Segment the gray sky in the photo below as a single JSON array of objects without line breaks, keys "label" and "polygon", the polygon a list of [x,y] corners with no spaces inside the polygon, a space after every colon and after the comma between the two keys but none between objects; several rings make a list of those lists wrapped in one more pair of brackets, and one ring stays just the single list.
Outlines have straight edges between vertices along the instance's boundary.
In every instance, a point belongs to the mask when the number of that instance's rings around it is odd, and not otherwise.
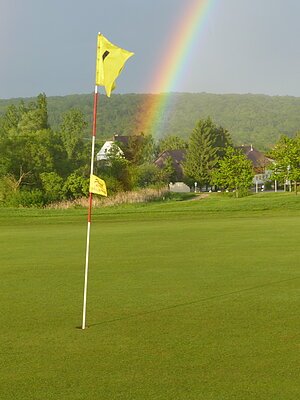
[{"label": "gray sky", "polygon": [[[135,52],[118,79],[116,93],[149,93],[163,51],[170,36],[183,18],[186,7],[196,0],[6,0],[0,0],[0,98],[23,97],[35,96],[43,91],[49,96],[92,92],[94,87],[96,40],[97,32],[101,31],[110,41],[128,50]],[[261,93],[273,95],[285,95],[300,96],[300,23],[300,0],[215,0],[202,34],[193,38],[193,45],[184,69],[172,91],[225,93]]]}]

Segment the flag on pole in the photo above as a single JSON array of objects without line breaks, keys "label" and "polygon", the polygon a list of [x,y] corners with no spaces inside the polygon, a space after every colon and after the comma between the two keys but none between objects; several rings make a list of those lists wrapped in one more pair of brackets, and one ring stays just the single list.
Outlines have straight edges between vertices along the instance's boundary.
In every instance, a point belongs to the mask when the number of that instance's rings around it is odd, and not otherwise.
[{"label": "flag on pole", "polygon": [[123,49],[113,44],[106,39],[102,34],[98,34],[97,47],[96,70],[96,86],[104,86],[107,96],[110,97],[112,91],[115,87],[115,81],[123,69],[126,62],[134,53]]},{"label": "flag on pole", "polygon": [[110,97],[111,92],[115,86],[115,81],[122,70],[128,58],[130,58],[134,53],[127,51],[112,44],[102,35],[98,33],[97,42],[96,73],[96,79],[94,97],[93,122],[92,135],[91,167],[90,172],[89,202],[87,230],[86,251],[83,300],[82,319],[82,330],[86,329],[86,319],[87,297],[89,258],[91,222],[92,206],[92,201],[93,193],[98,194],[103,196],[107,196],[107,191],[105,181],[104,181],[93,174],[94,168],[94,157],[97,119],[98,86],[104,86],[108,97]]},{"label": "flag on pole", "polygon": [[101,179],[95,175],[92,174],[90,177],[90,184],[89,189],[90,193],[98,194],[103,196],[107,196],[107,190],[105,181]]}]

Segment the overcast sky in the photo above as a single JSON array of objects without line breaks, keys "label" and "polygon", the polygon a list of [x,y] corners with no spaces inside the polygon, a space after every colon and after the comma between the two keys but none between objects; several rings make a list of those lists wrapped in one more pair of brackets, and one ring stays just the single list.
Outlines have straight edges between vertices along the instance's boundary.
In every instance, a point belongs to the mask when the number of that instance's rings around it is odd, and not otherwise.
[{"label": "overcast sky", "polygon": [[[128,50],[135,52],[135,56],[130,59],[117,82],[117,93],[143,93],[151,91],[151,86],[166,40],[184,17],[185,8],[196,0],[0,0],[0,98],[25,97],[35,96],[42,91],[48,96],[92,92],[94,87],[96,39],[99,30],[111,41]],[[223,93],[262,93],[266,94],[300,96],[300,0],[214,0],[204,29],[199,37],[194,38],[192,48],[182,74],[171,91]]]}]

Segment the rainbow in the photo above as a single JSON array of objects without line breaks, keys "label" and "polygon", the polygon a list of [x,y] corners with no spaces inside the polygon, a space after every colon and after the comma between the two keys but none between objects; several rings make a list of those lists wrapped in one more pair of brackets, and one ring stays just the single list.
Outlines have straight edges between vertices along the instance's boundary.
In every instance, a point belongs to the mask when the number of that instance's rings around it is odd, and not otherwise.
[{"label": "rainbow", "polygon": [[169,46],[157,69],[153,79],[149,88],[150,95],[147,96],[147,100],[142,104],[143,116],[138,123],[138,132],[151,133],[156,137],[159,136],[160,126],[167,118],[168,108],[172,108],[169,94],[175,89],[177,84],[182,76],[186,72],[190,54],[195,47],[199,38],[204,30],[211,10],[214,4],[218,0],[194,0],[181,17],[182,23],[173,30],[171,37],[171,46]]}]

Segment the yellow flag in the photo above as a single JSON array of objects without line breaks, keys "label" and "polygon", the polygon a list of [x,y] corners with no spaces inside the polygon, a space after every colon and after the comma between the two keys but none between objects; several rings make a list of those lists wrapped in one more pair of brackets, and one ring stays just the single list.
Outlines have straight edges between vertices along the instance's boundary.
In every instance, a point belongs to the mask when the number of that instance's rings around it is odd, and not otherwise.
[{"label": "yellow flag", "polygon": [[90,178],[90,185],[89,189],[90,193],[98,194],[103,196],[107,196],[107,191],[105,181],[94,175],[91,175]]},{"label": "yellow flag", "polygon": [[134,53],[128,51],[118,47],[113,44],[106,39],[102,34],[98,34],[97,47],[96,72],[96,85],[100,86],[104,86],[106,91],[107,96],[110,97],[111,92],[115,87],[115,81],[122,70],[126,62]]}]

